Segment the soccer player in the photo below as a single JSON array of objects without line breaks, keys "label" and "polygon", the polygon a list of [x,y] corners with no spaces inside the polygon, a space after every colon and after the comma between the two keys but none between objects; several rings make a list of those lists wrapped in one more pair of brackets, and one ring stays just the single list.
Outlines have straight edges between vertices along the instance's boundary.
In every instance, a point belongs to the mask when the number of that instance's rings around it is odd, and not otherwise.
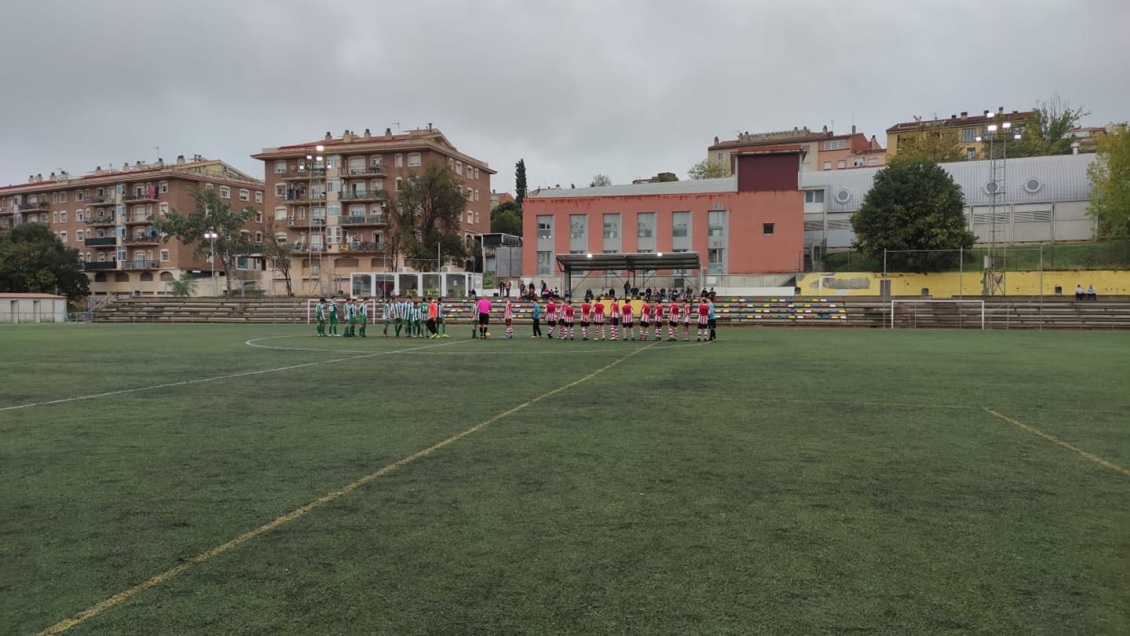
[{"label": "soccer player", "polygon": [[593,340],[605,340],[604,320],[605,306],[604,307],[603,297],[599,297],[593,305],[593,322],[594,326],[593,335]]},{"label": "soccer player", "polygon": [[664,313],[665,305],[657,298],[653,306],[653,340],[657,341],[661,341],[661,333],[664,321]]},{"label": "soccer player", "polygon": [[418,338],[423,338],[423,322],[426,311],[425,299],[421,298],[413,304],[412,332],[414,336]]},{"label": "soccer player", "polygon": [[589,326],[593,307],[592,302],[586,298],[583,301],[580,308],[580,318],[582,334],[582,340],[587,342],[588,338]]},{"label": "soccer player", "polygon": [[356,305],[353,298],[347,298],[344,307],[345,326],[343,336],[346,337],[354,337],[357,320]]},{"label": "soccer player", "polygon": [[623,341],[629,341],[633,339],[633,325],[634,321],[633,308],[631,301],[626,298],[621,307],[621,324],[623,331]]},{"label": "soccer player", "polygon": [[503,314],[503,318],[506,326],[505,337],[507,339],[513,339],[514,332],[512,322],[514,313],[513,304],[508,294],[505,300]]},{"label": "soccer player", "polygon": [[392,315],[392,305],[390,297],[386,296],[383,298],[382,313],[383,337],[388,338],[388,330]]},{"label": "soccer player", "polygon": [[615,342],[618,338],[618,327],[620,322],[621,310],[620,306],[615,297],[612,297],[609,308],[610,320],[611,323],[610,327],[611,335],[610,340]]},{"label": "soccer player", "polygon": [[651,306],[646,298],[642,301],[640,313],[640,331],[639,340],[644,342],[647,338],[647,334],[650,324]]},{"label": "soccer player", "polygon": [[562,300],[562,311],[563,319],[560,323],[560,329],[559,333],[560,339],[564,340],[566,336],[566,332],[570,340],[575,340],[573,328],[575,315],[575,309],[571,303],[571,299],[567,297]]},{"label": "soccer player", "polygon": [[684,341],[689,341],[690,326],[692,319],[693,311],[691,297],[688,295],[684,300],[682,311],[682,315],[684,331]]},{"label": "soccer player", "polygon": [[338,309],[336,300],[330,299],[328,307],[328,319],[329,325],[328,336],[337,336],[338,334],[337,328],[338,324]]},{"label": "soccer player", "polygon": [[439,337],[438,328],[438,303],[433,297],[427,305],[427,318],[426,325],[431,339],[435,339]]},{"label": "soccer player", "polygon": [[401,330],[404,324],[404,320],[406,316],[406,304],[403,299],[397,298],[393,304],[392,312],[394,327],[394,336],[399,339],[401,335]]},{"label": "soccer player", "polygon": [[697,322],[698,326],[696,334],[696,341],[706,341],[709,321],[709,306],[705,297],[699,299],[697,310]]},{"label": "soccer player", "polygon": [[358,319],[360,327],[359,330],[359,336],[363,338],[367,337],[366,332],[368,321],[368,305],[365,297],[361,297],[358,301],[357,310]]},{"label": "soccer player", "polygon": [[553,337],[557,316],[557,305],[555,296],[550,296],[546,308],[546,316],[548,328],[547,333],[547,338],[552,339]]},{"label": "soccer player", "polygon": [[321,297],[315,307],[316,329],[317,336],[324,337],[326,336],[326,326],[327,314],[326,299]]},{"label": "soccer player", "polygon": [[671,301],[668,307],[668,341],[677,341],[678,325],[680,314],[680,306],[673,295]]},{"label": "soccer player", "polygon": [[450,337],[446,334],[445,315],[445,306],[441,297],[436,300],[437,310],[437,326],[440,332],[439,334],[439,338],[446,338]]},{"label": "soccer player", "polygon": [[489,297],[483,295],[477,302],[479,333],[480,338],[485,339],[488,327],[490,314],[492,306]]}]

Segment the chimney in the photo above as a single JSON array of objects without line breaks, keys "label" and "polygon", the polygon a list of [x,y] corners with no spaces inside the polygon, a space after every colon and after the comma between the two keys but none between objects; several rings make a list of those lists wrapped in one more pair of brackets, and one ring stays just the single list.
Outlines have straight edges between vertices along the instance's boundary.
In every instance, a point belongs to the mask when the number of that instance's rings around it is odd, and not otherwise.
[{"label": "chimney", "polygon": [[366,139],[370,139],[371,137],[371,133],[369,128],[364,129],[363,137]]},{"label": "chimney", "polygon": [[853,124],[851,130],[851,134],[854,136],[856,133],[856,125]]},{"label": "chimney", "polygon": [[823,132],[826,133],[828,132],[828,129],[826,125],[824,126],[823,127]]},{"label": "chimney", "polygon": [[433,125],[430,121],[427,125],[427,129],[430,133],[433,129]]},{"label": "chimney", "polygon": [[159,158],[157,162],[157,166],[160,168],[163,168],[164,166],[164,162],[162,158]]},{"label": "chimney", "polygon": [[29,175],[28,182],[29,183],[34,183],[35,181],[35,175]]},{"label": "chimney", "polygon": [[386,138],[390,138],[392,137],[391,128],[386,128],[385,133],[384,133]]},{"label": "chimney", "polygon": [[998,114],[1003,114],[1004,112],[1004,108],[1003,106],[999,106],[998,109]]},{"label": "chimney", "polygon": [[989,110],[984,110],[983,112],[983,116],[987,117],[989,113]]},{"label": "chimney", "polygon": [[715,145],[719,144],[719,138],[720,137],[716,136],[714,138],[714,143]]},{"label": "chimney", "polygon": [[55,173],[53,172],[51,172],[49,176],[50,181],[55,179]]},{"label": "chimney", "polygon": [[41,173],[37,173],[36,178],[36,183],[44,181]]},{"label": "chimney", "polygon": [[962,111],[960,115],[961,119],[965,120],[968,116],[968,112],[966,111]]},{"label": "chimney", "polygon": [[176,161],[176,165],[184,165],[185,163],[185,159],[184,155],[178,155]]},{"label": "chimney", "polygon": [[122,171],[127,173],[130,169],[130,165],[126,162],[124,163],[123,164]]},{"label": "chimney", "polygon": [[332,141],[333,138],[331,133],[328,130],[325,134],[324,141]]},{"label": "chimney", "polygon": [[102,170],[101,166],[97,166],[94,172],[97,176],[98,175],[102,174]]}]

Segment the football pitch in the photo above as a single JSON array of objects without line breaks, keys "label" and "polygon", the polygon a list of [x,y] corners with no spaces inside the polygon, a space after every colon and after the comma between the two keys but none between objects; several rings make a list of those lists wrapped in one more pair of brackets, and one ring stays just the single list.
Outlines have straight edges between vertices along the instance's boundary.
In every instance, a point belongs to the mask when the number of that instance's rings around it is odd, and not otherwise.
[{"label": "football pitch", "polygon": [[32,325],[0,327],[0,633],[542,634],[555,633],[1033,633],[1116,634],[1130,631],[1130,333],[810,329],[721,329],[718,342],[581,342],[530,339],[525,325],[516,339],[470,340],[470,326],[451,326],[446,340],[368,338],[317,338],[306,325]]}]

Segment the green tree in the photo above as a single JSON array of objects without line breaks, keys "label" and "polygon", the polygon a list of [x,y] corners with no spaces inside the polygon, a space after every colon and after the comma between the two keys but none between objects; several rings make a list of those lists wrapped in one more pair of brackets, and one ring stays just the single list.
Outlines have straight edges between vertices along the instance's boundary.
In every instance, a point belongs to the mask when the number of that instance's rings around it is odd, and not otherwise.
[{"label": "green tree", "polygon": [[175,279],[171,280],[166,283],[170,289],[171,293],[176,297],[187,297],[193,295],[198,281],[190,272],[182,272],[180,276]]},{"label": "green tree", "polygon": [[900,156],[874,176],[874,184],[866,196],[859,211],[852,218],[852,226],[856,236],[854,247],[868,257],[882,263],[885,250],[888,269],[917,272],[940,271],[956,265],[960,259],[959,248],[971,248],[975,237],[966,227],[963,213],[964,203],[962,190],[947,172],[935,163],[920,159],[906,160]]},{"label": "green tree", "polygon": [[[1010,157],[1026,157],[1071,154],[1073,140],[1072,131],[1089,112],[1081,108],[1073,108],[1056,94],[1049,101],[1037,102],[1032,119],[1024,123],[1020,139],[1014,142],[1010,141],[1007,151]],[[987,146],[982,150],[987,158],[989,152]]]},{"label": "green tree", "polygon": [[590,187],[606,187],[612,185],[611,179],[607,175],[601,174],[595,175],[590,184]]},{"label": "green tree", "polygon": [[429,162],[422,169],[402,181],[392,206],[395,210],[391,217],[394,233],[398,242],[397,251],[403,254],[405,258],[422,261],[435,260],[438,249],[444,260],[466,258],[466,246],[461,233],[461,220],[467,202],[460,182],[453,171],[445,164]]},{"label": "green tree", "polygon": [[912,132],[900,134],[897,143],[897,158],[909,161],[923,161],[937,163],[955,162],[965,160],[966,156],[960,140],[960,134],[958,129],[945,126],[938,122],[922,123],[921,129]]},{"label": "green tree", "polygon": [[0,231],[0,292],[11,293],[46,293],[63,295],[73,302],[80,300],[89,295],[89,280],[83,271],[83,264],[77,249],[67,248],[45,224],[35,223],[25,223]]},{"label": "green tree", "polygon": [[711,159],[705,159],[693,165],[688,172],[688,178],[694,180],[720,178],[730,176],[731,172],[729,164]]},{"label": "green tree", "polygon": [[1088,168],[1088,175],[1092,188],[1091,200],[1088,210],[1089,214],[1098,221],[1098,237],[1103,238],[1130,238],[1130,131],[1125,124],[1110,127],[1108,134],[1099,139],[1095,161]]},{"label": "green tree", "polygon": [[490,231],[494,233],[504,233],[518,236],[522,236],[522,207],[515,201],[510,201],[500,204],[491,210],[490,225]]},{"label": "green tree", "polygon": [[527,193],[527,186],[526,167],[523,158],[516,163],[515,180],[516,178],[516,194],[515,199],[519,206],[521,206]]},{"label": "green tree", "polygon": [[[173,239],[181,241],[184,245],[193,247],[197,256],[207,258],[213,254],[224,274],[225,284],[228,295],[232,294],[231,283],[237,255],[248,254],[252,247],[250,236],[239,231],[258,214],[254,207],[248,206],[235,212],[211,190],[194,190],[191,194],[195,202],[195,210],[186,215],[174,209],[166,216],[155,221],[154,228],[166,243]],[[215,238],[207,238],[209,233],[215,233]]]}]

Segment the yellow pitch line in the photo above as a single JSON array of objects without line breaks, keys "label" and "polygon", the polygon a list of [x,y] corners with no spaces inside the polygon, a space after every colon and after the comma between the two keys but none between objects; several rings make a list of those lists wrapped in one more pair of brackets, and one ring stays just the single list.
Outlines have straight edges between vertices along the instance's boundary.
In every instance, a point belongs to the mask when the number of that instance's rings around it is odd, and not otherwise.
[{"label": "yellow pitch line", "polygon": [[988,407],[984,407],[985,411],[1021,429],[1079,454],[1093,462],[1122,474],[1130,478],[1130,469],[1120,466],[1101,457],[1075,446],[1054,436],[995,411]]},{"label": "yellow pitch line", "polygon": [[189,558],[178,565],[118,593],[82,611],[70,618],[61,621],[40,632],[40,636],[59,634],[86,621],[102,612],[119,604],[138,594],[173,578],[191,568],[298,518],[408,464],[431,454],[527,407],[585,382],[647,349],[650,346],[635,350],[603,367],[579,379],[554,389],[492,417],[420,451],[401,459],[336,490],[330,492],[265,524],[242,534],[218,546]]}]

